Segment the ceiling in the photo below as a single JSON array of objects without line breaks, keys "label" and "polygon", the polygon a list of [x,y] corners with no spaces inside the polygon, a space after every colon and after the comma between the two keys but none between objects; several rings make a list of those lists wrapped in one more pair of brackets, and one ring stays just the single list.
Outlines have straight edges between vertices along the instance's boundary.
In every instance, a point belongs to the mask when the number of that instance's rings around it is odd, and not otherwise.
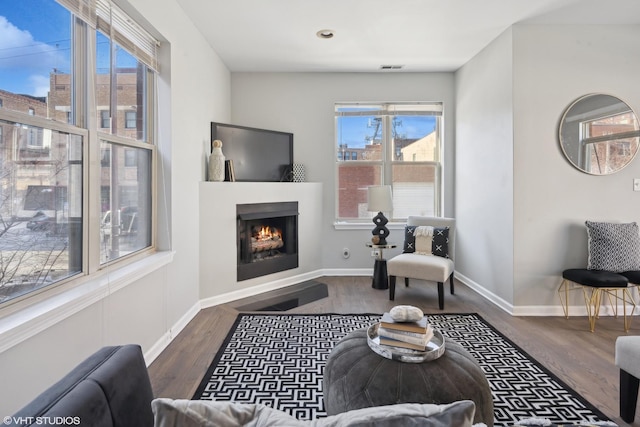
[{"label": "ceiling", "polygon": [[[631,25],[640,24],[640,1],[635,0],[274,0],[176,0],[232,72],[422,72],[455,71],[474,56],[506,29],[517,23],[552,24],[592,24]],[[317,37],[316,32],[326,29],[332,30],[335,36],[327,40]],[[382,65],[403,66],[400,70],[381,71]]]}]

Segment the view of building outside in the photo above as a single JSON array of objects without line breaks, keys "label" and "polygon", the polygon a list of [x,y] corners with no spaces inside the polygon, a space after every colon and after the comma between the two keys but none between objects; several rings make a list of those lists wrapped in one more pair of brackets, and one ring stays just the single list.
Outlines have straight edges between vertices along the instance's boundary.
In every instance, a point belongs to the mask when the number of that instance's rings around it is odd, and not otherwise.
[{"label": "view of building outside", "polygon": [[638,125],[635,114],[629,111],[595,120],[584,122],[582,133],[586,137],[587,145],[585,143],[587,170],[596,174],[606,174],[623,168],[628,162],[629,157],[634,157],[638,149],[638,137],[628,135],[637,135]]},{"label": "view of building outside", "polygon": [[[85,186],[84,171],[88,164],[86,155],[89,142],[85,124],[77,127],[74,97],[78,89],[74,87],[72,60],[72,14],[54,0],[36,0],[0,5],[0,303],[82,272],[86,240],[83,229]],[[97,131],[106,135],[98,141],[100,152],[100,262],[105,263],[149,246],[151,242],[151,197],[150,192],[152,156],[150,151],[126,140],[146,142],[147,133],[146,112],[149,73],[146,66],[99,31],[96,31],[95,95]]]},{"label": "view of building outside", "polygon": [[367,211],[367,187],[377,185],[391,185],[393,196],[392,220],[404,220],[410,215],[436,215],[438,211],[440,164],[440,104],[351,106],[353,105],[336,105],[336,140],[338,177],[337,182],[337,220],[369,219],[375,214]]}]

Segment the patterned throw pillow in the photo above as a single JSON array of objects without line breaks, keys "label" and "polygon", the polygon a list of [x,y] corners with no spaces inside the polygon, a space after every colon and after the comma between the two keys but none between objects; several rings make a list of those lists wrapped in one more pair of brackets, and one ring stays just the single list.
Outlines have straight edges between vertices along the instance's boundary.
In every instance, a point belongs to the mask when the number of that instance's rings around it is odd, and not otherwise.
[{"label": "patterned throw pillow", "polygon": [[588,240],[588,263],[587,268],[593,270],[604,270],[614,272],[636,271],[640,269],[640,231],[636,222],[628,223],[611,223],[586,221]]},{"label": "patterned throw pillow", "polygon": [[441,228],[435,227],[433,234],[432,251],[433,255],[440,256],[445,258],[449,258],[448,248],[449,238],[449,227],[445,227]]},{"label": "patterned throw pillow", "polygon": [[[430,234],[431,245],[431,251],[427,255],[434,255],[449,258],[448,250],[449,234],[449,227],[426,227],[433,230]],[[405,226],[405,236],[403,249],[403,253],[416,253],[416,232],[417,226]]]},{"label": "patterned throw pillow", "polygon": [[415,237],[414,233],[417,226],[405,226],[405,235],[403,249],[403,253],[415,253]]}]

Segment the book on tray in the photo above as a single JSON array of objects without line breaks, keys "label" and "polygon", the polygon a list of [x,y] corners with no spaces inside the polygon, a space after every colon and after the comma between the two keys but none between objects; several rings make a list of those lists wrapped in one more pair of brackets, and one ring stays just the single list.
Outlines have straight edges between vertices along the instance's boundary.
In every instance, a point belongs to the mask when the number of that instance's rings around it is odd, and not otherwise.
[{"label": "book on tray", "polygon": [[393,320],[388,312],[382,316],[378,329],[378,335],[380,340],[380,344],[385,345],[422,351],[426,349],[428,343],[433,336],[433,328],[428,324],[426,316],[420,320],[415,322],[398,322]]},{"label": "book on tray", "polygon": [[418,321],[414,322],[400,322],[394,321],[390,314],[387,312],[385,312],[382,317],[380,321],[380,327],[393,330],[399,330],[409,332],[422,333],[426,333],[428,325],[427,318],[425,317]]}]

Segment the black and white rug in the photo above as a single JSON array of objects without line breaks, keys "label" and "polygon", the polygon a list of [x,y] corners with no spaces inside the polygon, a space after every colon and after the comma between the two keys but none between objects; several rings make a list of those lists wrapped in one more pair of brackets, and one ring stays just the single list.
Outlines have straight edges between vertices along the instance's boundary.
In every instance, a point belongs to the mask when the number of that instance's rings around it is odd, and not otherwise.
[{"label": "black and white rug", "polygon": [[[380,320],[380,314],[342,315],[338,314],[298,315],[240,314],[194,396],[194,399],[260,403],[286,412],[300,419],[313,419],[325,416],[322,394],[322,376],[325,362],[335,343],[351,331],[368,326]],[[554,423],[597,423],[608,418],[476,314],[428,314],[429,322],[445,336],[459,343],[477,359],[485,373],[493,394],[496,426],[512,425],[519,420],[531,418],[549,420]]]}]

